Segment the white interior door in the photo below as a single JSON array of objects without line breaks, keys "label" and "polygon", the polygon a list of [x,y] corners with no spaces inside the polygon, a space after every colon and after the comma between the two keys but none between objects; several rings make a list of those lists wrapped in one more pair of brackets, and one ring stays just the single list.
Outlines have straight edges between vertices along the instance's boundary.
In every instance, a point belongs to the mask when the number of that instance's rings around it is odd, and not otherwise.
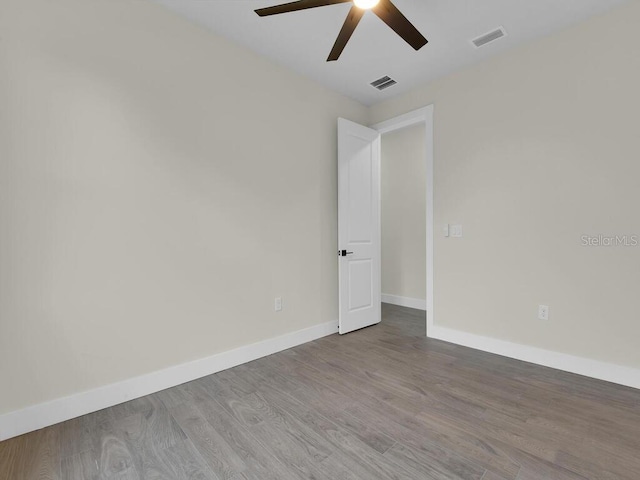
[{"label": "white interior door", "polygon": [[339,278],[339,333],[343,334],[381,322],[381,298],[380,197],[380,134],[376,131],[340,118],[338,124],[338,214],[339,228],[338,232]]}]

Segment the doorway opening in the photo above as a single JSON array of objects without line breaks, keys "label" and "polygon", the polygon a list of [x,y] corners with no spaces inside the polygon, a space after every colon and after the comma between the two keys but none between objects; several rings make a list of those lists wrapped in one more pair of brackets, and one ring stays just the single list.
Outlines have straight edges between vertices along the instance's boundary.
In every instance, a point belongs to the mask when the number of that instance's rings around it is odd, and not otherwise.
[{"label": "doorway opening", "polygon": [[381,298],[384,317],[394,317],[411,314],[406,308],[414,309],[415,316],[426,315],[427,336],[433,321],[433,127],[433,105],[372,126],[381,134],[381,186],[380,190],[381,216]]},{"label": "doorway opening", "polygon": [[[385,304],[426,311],[426,186],[424,181],[426,177],[425,152],[426,144],[424,127],[418,124],[382,134],[381,139],[381,283],[381,302]],[[382,319],[397,312],[419,317],[421,313],[408,311],[401,309],[388,309],[383,304]]]},{"label": "doorway opening", "polygon": [[434,321],[434,287],[433,262],[434,218],[433,195],[433,106],[428,106],[370,127],[366,127],[342,118],[338,119],[338,267],[339,333],[344,334],[377,324],[381,321],[381,296],[382,292],[381,271],[381,247],[380,208],[381,182],[380,169],[381,139],[382,135],[416,126],[423,129],[424,148],[420,150],[424,164],[421,169],[425,186],[424,195],[425,207],[421,214],[425,217],[425,223],[420,222],[425,232],[426,242],[424,246],[425,255],[417,255],[417,261],[426,265],[426,284],[417,285],[417,289],[426,289],[426,335],[430,334]]}]

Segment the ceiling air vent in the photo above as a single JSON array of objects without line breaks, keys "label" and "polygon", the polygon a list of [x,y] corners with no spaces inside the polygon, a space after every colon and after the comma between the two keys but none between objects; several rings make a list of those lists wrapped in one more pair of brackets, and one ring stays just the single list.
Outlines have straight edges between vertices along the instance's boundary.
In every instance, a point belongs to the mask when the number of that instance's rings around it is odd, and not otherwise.
[{"label": "ceiling air vent", "polygon": [[398,83],[397,82],[388,76],[385,76],[371,83],[371,86],[381,91],[394,85]]},{"label": "ceiling air vent", "polygon": [[502,27],[500,27],[495,30],[481,36],[471,41],[477,49],[499,39],[506,36],[506,30]]}]

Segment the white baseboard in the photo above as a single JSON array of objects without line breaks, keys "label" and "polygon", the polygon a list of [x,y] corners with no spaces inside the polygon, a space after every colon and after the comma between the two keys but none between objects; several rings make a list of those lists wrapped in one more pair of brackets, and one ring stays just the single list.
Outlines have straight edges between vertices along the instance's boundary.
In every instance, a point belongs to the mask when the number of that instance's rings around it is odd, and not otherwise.
[{"label": "white baseboard", "polygon": [[427,305],[425,300],[418,299],[387,294],[381,294],[381,301],[385,303],[422,310],[426,311]]},{"label": "white baseboard", "polygon": [[178,385],[305,343],[336,333],[338,329],[337,321],[333,321],[308,328],[204,358],[84,392],[11,412],[0,416],[0,441],[52,425]]},{"label": "white baseboard", "polygon": [[533,347],[437,326],[433,326],[428,332],[429,337],[487,352],[544,366],[626,386],[640,389],[640,369],[622,366]]}]

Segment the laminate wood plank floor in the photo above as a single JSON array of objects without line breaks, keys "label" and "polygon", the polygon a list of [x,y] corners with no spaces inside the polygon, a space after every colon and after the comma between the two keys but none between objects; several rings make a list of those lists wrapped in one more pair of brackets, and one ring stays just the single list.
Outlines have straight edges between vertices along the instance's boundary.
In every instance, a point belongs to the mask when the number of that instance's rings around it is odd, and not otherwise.
[{"label": "laminate wood plank floor", "polygon": [[401,479],[432,480],[638,480],[640,476],[640,391],[505,358],[425,338],[425,312],[383,304],[383,323],[345,336],[334,335],[158,393],[0,443],[0,479],[137,480],[356,480]]}]

